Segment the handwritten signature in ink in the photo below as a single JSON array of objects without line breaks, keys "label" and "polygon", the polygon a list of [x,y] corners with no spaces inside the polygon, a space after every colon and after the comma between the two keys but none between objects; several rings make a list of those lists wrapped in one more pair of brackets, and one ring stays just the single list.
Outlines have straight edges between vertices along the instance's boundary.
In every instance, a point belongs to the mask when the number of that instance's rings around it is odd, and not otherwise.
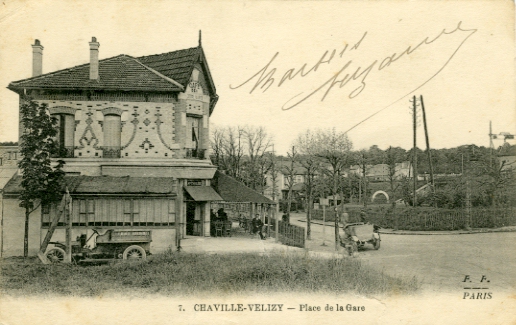
[{"label": "handwritten signature in ink", "polygon": [[[323,101],[334,87],[342,88],[352,81],[358,80],[359,85],[349,92],[348,96],[351,100],[361,94],[366,87],[366,80],[371,72],[380,71],[384,69],[402,58],[411,54],[422,46],[432,44],[445,35],[449,35],[459,32],[465,33],[465,36],[445,62],[432,76],[400,98],[400,99],[424,86],[444,69],[466,41],[469,37],[475,33],[478,29],[463,29],[461,20],[454,29],[450,31],[444,29],[436,36],[432,38],[428,36],[415,46],[409,46],[399,54],[395,53],[380,60],[375,60],[365,67],[359,66],[355,68],[352,60],[348,60],[337,73],[332,73],[331,77],[306,96],[303,91],[290,99],[282,107],[283,110],[289,110],[299,105],[306,100],[320,92],[324,92],[321,101]],[[326,51],[313,67],[307,70],[307,63],[303,64],[299,69],[291,68],[285,71],[281,79],[277,79],[275,75],[278,69],[271,66],[273,62],[278,56],[279,52],[275,53],[271,60],[260,70],[244,82],[234,87],[230,85],[230,89],[237,89],[248,84],[253,85],[249,93],[252,93],[259,87],[264,93],[273,85],[280,87],[286,82],[298,77],[303,78],[312,73],[316,73],[321,65],[325,64],[329,65],[337,59],[337,57],[342,58],[344,54],[348,51],[349,44],[347,44],[338,54],[336,48],[331,51]],[[350,47],[349,51],[357,51],[367,35],[366,31],[359,41]]]}]

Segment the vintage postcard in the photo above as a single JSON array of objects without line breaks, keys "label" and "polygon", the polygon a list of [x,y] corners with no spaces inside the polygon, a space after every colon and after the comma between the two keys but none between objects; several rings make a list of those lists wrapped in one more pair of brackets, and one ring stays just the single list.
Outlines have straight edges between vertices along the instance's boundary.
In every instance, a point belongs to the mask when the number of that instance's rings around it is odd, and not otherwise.
[{"label": "vintage postcard", "polygon": [[0,325],[25,324],[318,324],[511,324],[516,322],[516,196],[515,5],[513,1],[216,1],[46,1],[4,0],[0,6]]}]

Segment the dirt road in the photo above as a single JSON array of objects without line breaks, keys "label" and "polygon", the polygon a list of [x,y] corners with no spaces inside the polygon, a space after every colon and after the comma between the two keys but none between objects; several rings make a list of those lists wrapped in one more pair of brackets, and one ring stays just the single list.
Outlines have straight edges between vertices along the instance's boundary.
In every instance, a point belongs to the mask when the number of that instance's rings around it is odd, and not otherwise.
[{"label": "dirt road", "polygon": [[[361,251],[359,257],[364,263],[383,270],[388,274],[410,276],[415,276],[422,281],[422,289],[429,290],[455,292],[476,291],[468,288],[489,288],[480,290],[482,292],[516,292],[516,232],[501,232],[499,233],[487,233],[452,235],[406,235],[382,234],[381,248],[377,251],[369,244]],[[326,227],[326,246],[321,246],[323,239],[323,226],[316,224],[312,224],[312,240],[307,242],[308,249],[315,251],[334,251],[334,227]],[[298,221],[304,217],[300,214],[294,216],[292,223],[306,227],[306,223]]]}]

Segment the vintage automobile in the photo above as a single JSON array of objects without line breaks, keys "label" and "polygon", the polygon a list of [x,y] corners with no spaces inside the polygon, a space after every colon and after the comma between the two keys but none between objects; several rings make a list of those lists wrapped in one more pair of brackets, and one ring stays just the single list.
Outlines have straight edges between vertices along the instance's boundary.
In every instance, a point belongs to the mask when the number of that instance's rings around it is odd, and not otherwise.
[{"label": "vintage automobile", "polygon": [[[145,259],[150,253],[150,244],[152,240],[151,231],[143,230],[107,230],[104,234],[100,235],[98,231],[94,229],[92,235],[97,235],[95,239],[95,247],[91,249],[85,245],[89,241],[84,233],[77,237],[76,241],[72,241],[72,262],[80,263],[103,262],[108,262],[114,259],[122,259],[126,260]],[[66,245],[61,242],[49,242],[55,246],[47,250],[45,254],[46,258],[52,263],[61,263],[65,260]]]},{"label": "vintage automobile", "polygon": [[380,244],[381,240],[379,232],[379,226],[367,223],[351,223],[344,226],[343,230],[340,234],[340,238],[341,246],[345,247],[349,254],[350,255],[354,255],[358,252],[358,248],[362,248],[367,243],[372,244],[374,249],[377,250],[380,248]]}]

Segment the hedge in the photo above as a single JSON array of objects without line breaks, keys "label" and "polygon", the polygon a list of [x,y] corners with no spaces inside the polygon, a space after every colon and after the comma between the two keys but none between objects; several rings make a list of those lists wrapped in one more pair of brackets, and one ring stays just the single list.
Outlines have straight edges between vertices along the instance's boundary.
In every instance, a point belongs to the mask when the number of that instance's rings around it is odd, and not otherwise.
[{"label": "hedge", "polygon": [[[392,207],[383,207],[375,208],[367,208],[366,213],[367,221],[378,225],[383,228],[396,228],[402,230],[453,230],[464,229],[467,223],[467,215],[465,210],[461,209],[438,209],[423,207],[419,207],[415,209],[405,207],[392,209]],[[470,228],[494,228],[506,226],[516,226],[516,207],[502,207],[498,208],[471,208]],[[347,210],[350,217],[350,222],[359,222],[361,209],[354,208]],[[327,209],[326,214],[326,221],[335,221],[335,211],[332,209]],[[313,210],[312,219],[319,220],[323,220],[323,215],[322,210]]]}]

